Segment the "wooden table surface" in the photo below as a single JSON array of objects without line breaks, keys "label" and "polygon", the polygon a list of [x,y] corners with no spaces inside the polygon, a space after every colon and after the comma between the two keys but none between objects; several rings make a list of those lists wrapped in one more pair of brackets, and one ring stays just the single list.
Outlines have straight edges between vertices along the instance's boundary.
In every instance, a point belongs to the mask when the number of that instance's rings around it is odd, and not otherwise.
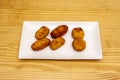
[{"label": "wooden table surface", "polygon": [[[0,80],[52,80],[120,80],[120,0],[0,0]],[[67,61],[44,60],[19,60],[18,58],[18,54],[21,35],[23,21],[27,21],[25,20],[34,21],[98,21],[100,24],[100,30],[101,38],[103,53],[103,60],[87,60]]]}]

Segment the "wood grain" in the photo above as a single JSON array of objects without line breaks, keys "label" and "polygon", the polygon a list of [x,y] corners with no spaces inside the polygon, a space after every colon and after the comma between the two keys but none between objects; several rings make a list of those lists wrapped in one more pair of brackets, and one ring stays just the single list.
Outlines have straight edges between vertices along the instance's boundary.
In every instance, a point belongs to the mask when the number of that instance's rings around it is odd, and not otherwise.
[{"label": "wood grain", "polygon": [[[120,80],[120,33],[119,35],[120,29],[120,0],[0,0],[0,80],[40,80],[72,80],[103,80]],[[19,60],[18,57],[19,46],[22,28],[22,24],[24,20],[37,21],[98,21],[100,24],[100,31],[102,44],[103,54],[103,60],[82,60],[71,61],[49,60]]]}]

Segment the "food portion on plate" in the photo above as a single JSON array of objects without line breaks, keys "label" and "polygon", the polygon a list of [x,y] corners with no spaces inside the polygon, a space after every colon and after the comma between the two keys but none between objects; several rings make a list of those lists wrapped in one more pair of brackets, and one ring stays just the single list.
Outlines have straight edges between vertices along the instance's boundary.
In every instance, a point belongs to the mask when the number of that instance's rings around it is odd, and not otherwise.
[{"label": "food portion on plate", "polygon": [[44,38],[49,34],[49,30],[46,26],[42,26],[35,34],[36,39],[39,39],[37,40]]},{"label": "food portion on plate", "polygon": [[58,27],[53,30],[50,34],[52,38],[55,38],[63,36],[68,30],[68,26],[66,25],[59,25]]},{"label": "food portion on plate", "polygon": [[86,47],[86,43],[83,39],[84,35],[84,32],[82,28],[78,27],[76,29],[75,27],[72,31],[72,36],[74,39],[72,43],[72,45],[74,49],[74,50],[79,51],[81,51],[85,49]]},{"label": "food portion on plate", "polygon": [[72,45],[74,49],[74,50],[79,51],[81,51],[85,49],[86,47],[86,42],[82,39],[74,39],[72,43]]},{"label": "food portion on plate", "polygon": [[31,48],[35,51],[41,50],[48,46],[50,42],[51,41],[47,38],[43,38],[41,39],[40,39],[34,42],[31,46]]},{"label": "food portion on plate", "polygon": [[65,41],[65,39],[61,37],[65,34],[66,34],[66,33],[68,30],[68,26],[66,25],[59,25],[59,26],[52,30],[52,32],[50,34],[53,39],[50,43],[50,48],[53,50],[55,50],[59,48],[63,45],[64,45]]},{"label": "food portion on plate", "polygon": [[59,38],[56,38],[50,42],[50,48],[53,50],[55,50],[59,48],[65,43],[65,39],[61,37],[57,37]]},{"label": "food portion on plate", "polygon": [[[65,44],[65,39],[61,37],[63,36],[63,35],[67,33],[68,29],[68,26],[66,25],[59,25],[59,26],[52,30],[50,34],[53,39],[53,40],[50,41],[50,39],[46,38],[50,31],[48,27],[44,26],[43,26],[38,30],[37,30],[35,34],[35,38],[38,40],[34,42],[31,46],[31,48],[35,51],[41,50],[48,46],[49,46],[51,50],[55,50],[61,47]],[[86,43],[84,39],[83,41],[84,33],[84,32],[82,28],[78,27],[76,28],[74,28],[71,33],[74,40],[73,41],[71,44],[72,47],[73,45],[73,49],[76,51],[81,51],[85,49],[86,47]]]},{"label": "food portion on plate", "polygon": [[78,27],[76,29],[75,27],[72,31],[72,37],[75,39],[83,39],[84,35],[84,32],[82,28]]}]

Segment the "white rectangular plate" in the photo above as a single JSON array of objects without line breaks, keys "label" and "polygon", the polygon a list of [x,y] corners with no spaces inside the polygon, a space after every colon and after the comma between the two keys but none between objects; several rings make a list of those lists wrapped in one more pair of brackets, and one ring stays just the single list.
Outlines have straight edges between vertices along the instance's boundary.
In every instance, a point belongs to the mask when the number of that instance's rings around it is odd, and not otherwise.
[{"label": "white rectangular plate", "polygon": [[[19,52],[19,59],[102,59],[102,51],[100,38],[99,27],[98,22],[62,22],[58,21],[60,22],[52,21],[25,21],[23,24],[23,28],[21,38]],[[65,38],[65,44],[63,46],[56,50],[55,51],[51,50],[49,46],[43,49],[44,50],[37,51],[33,51],[31,48],[31,44],[36,41],[35,34],[35,33],[40,27],[44,25],[45,26],[47,26],[50,30],[50,32],[59,25],[63,25],[63,24],[68,26],[68,32],[64,35],[63,36],[64,40]],[[86,42],[86,48],[82,51],[79,52],[74,50],[72,46],[72,43],[73,39],[71,35],[71,32],[73,28],[75,28],[76,27],[80,27],[84,30],[85,34],[84,39]],[[52,40],[51,35],[50,37],[50,33],[47,37],[48,38],[51,40]]]}]

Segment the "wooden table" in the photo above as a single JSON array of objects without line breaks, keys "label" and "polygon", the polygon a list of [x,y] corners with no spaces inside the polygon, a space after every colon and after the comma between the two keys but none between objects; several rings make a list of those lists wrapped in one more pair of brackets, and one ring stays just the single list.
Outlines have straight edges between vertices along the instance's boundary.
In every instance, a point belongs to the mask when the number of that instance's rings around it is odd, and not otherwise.
[{"label": "wooden table", "polygon": [[[29,80],[27,79],[34,80],[86,80],[120,80],[120,0],[0,0],[0,80]],[[23,21],[27,21],[25,20],[36,21],[98,21],[100,24],[101,39],[102,43],[103,53],[103,60],[87,60],[67,61],[44,60],[19,60],[18,57],[19,46],[21,35]]]}]

